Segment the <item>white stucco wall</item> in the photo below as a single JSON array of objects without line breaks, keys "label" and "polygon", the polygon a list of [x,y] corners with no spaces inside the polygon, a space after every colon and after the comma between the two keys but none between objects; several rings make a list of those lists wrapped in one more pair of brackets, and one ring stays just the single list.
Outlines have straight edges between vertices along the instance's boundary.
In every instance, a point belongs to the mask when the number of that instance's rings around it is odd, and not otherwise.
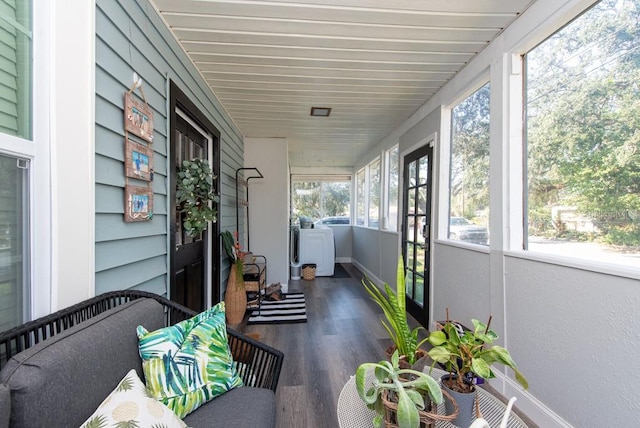
[{"label": "white stucco wall", "polygon": [[[505,288],[508,349],[516,356],[519,366],[529,379],[530,387],[529,393],[542,401],[549,408],[575,427],[625,427],[636,426],[640,413],[640,375],[632,368],[640,353],[640,319],[637,315],[637,309],[640,305],[640,281],[537,261],[506,256]],[[513,392],[510,383],[504,389],[510,396]],[[521,406],[529,405],[526,400],[521,400]]]},{"label": "white stucco wall", "polygon": [[268,266],[267,271],[267,284],[278,282],[284,285],[288,283],[289,269],[288,241],[289,237],[289,182],[288,149],[287,140],[280,138],[245,138],[245,167],[257,167],[263,175],[264,179],[250,179],[249,184],[249,215],[250,223],[249,227],[251,251],[256,254],[261,254],[267,257]]}]

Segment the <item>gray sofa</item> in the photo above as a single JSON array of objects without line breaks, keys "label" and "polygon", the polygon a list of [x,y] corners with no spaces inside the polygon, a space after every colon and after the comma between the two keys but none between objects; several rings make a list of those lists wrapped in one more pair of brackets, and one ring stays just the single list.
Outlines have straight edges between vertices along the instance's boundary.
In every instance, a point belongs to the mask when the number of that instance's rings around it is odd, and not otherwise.
[{"label": "gray sofa", "polygon": [[[3,364],[0,374],[0,427],[31,428],[79,427],[98,407],[131,368],[135,368],[140,378],[144,379],[135,330],[139,324],[151,331],[193,316],[194,312],[154,294],[141,292],[116,292],[103,295],[12,330],[0,335],[0,360]],[[275,427],[275,391],[282,364],[283,356],[281,352],[228,329],[229,343],[235,360],[241,362],[239,372],[246,386],[234,389],[210,401],[185,417],[184,422],[191,427]]]}]

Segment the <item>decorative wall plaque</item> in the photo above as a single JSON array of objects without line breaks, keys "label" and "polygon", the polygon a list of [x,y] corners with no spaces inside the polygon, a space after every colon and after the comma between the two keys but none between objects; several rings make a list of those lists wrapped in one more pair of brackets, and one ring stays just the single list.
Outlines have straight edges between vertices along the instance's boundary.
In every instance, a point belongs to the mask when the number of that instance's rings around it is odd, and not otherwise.
[{"label": "decorative wall plaque", "polygon": [[125,188],[125,222],[132,222],[147,221],[151,219],[153,215],[153,190],[149,187],[145,187],[126,185]]},{"label": "decorative wall plaque", "polygon": [[125,174],[127,177],[134,178],[146,181],[152,181],[153,177],[153,151],[150,146],[149,146],[135,142],[127,138],[125,141]]},{"label": "decorative wall plaque", "polygon": [[153,113],[149,106],[145,103],[142,103],[133,97],[131,93],[127,92],[124,96],[125,103],[124,110],[124,115],[125,131],[130,132],[150,143],[153,143]]}]

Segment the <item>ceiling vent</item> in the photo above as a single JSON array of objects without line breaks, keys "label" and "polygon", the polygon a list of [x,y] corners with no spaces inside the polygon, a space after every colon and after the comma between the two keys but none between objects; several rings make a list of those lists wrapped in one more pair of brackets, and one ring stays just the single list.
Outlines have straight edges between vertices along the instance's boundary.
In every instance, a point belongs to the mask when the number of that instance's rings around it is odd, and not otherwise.
[{"label": "ceiling vent", "polygon": [[332,109],[331,108],[323,107],[312,107],[311,110],[310,115],[312,116],[323,117],[329,117]]}]

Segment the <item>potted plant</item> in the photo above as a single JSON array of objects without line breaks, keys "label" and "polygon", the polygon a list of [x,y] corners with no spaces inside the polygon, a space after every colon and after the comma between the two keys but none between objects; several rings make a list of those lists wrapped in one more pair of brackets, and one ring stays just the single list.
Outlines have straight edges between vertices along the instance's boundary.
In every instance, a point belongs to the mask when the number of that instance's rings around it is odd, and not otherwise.
[{"label": "potted plant", "polygon": [[[438,384],[432,377],[425,373],[411,369],[403,369],[399,367],[399,353],[397,349],[393,354],[390,361],[383,360],[378,363],[363,363],[356,369],[356,388],[360,397],[368,407],[377,413],[373,420],[373,425],[377,428],[382,426],[382,422],[386,421],[386,426],[397,426],[401,428],[415,428],[428,425],[436,419],[446,420],[444,415],[440,416],[431,410],[431,403],[440,404],[443,400],[443,394]],[[371,369],[374,373],[373,385],[366,390],[367,374]]]},{"label": "potted plant", "polygon": [[225,310],[227,322],[234,325],[238,324],[243,320],[246,310],[247,300],[243,277],[244,261],[244,255],[240,250],[237,231],[233,234],[228,231],[221,232],[223,247],[231,264],[225,295]]},{"label": "potted plant", "polygon": [[499,336],[490,328],[491,316],[486,324],[475,319],[471,320],[473,324],[473,331],[460,331],[459,324],[449,320],[447,315],[447,321],[437,330],[430,333],[428,341],[434,347],[427,352],[433,361],[432,367],[437,363],[442,363],[450,374],[442,377],[442,387],[450,389],[460,408],[458,418],[454,423],[460,426],[469,426],[473,419],[473,406],[475,402],[475,387],[473,383],[473,377],[488,379],[496,377],[491,368],[494,363],[499,363],[509,367],[514,370],[518,382],[527,390],[528,382],[519,369],[506,348],[492,344]]},{"label": "potted plant", "polygon": [[203,159],[196,158],[191,160],[184,160],[177,172],[176,188],[176,200],[179,212],[184,213],[183,227],[189,236],[197,236],[204,231],[208,226],[208,222],[217,222],[217,212],[211,205],[212,202],[218,202],[220,198],[216,194],[213,186],[215,177],[207,161]]},{"label": "potted plant", "polygon": [[[397,267],[397,289],[395,294],[388,284],[384,283],[384,293],[367,277],[363,278],[362,283],[366,291],[371,297],[382,309],[386,319],[381,321],[388,333],[395,347],[399,352],[401,364],[406,361],[407,365],[411,366],[415,364],[417,360],[426,355],[425,351],[418,349],[428,340],[426,338],[419,342],[418,339],[418,334],[424,327],[417,327],[412,330],[408,324],[406,309],[406,294],[404,268],[402,257],[400,256]],[[387,351],[389,355],[393,353],[393,348]]]}]

